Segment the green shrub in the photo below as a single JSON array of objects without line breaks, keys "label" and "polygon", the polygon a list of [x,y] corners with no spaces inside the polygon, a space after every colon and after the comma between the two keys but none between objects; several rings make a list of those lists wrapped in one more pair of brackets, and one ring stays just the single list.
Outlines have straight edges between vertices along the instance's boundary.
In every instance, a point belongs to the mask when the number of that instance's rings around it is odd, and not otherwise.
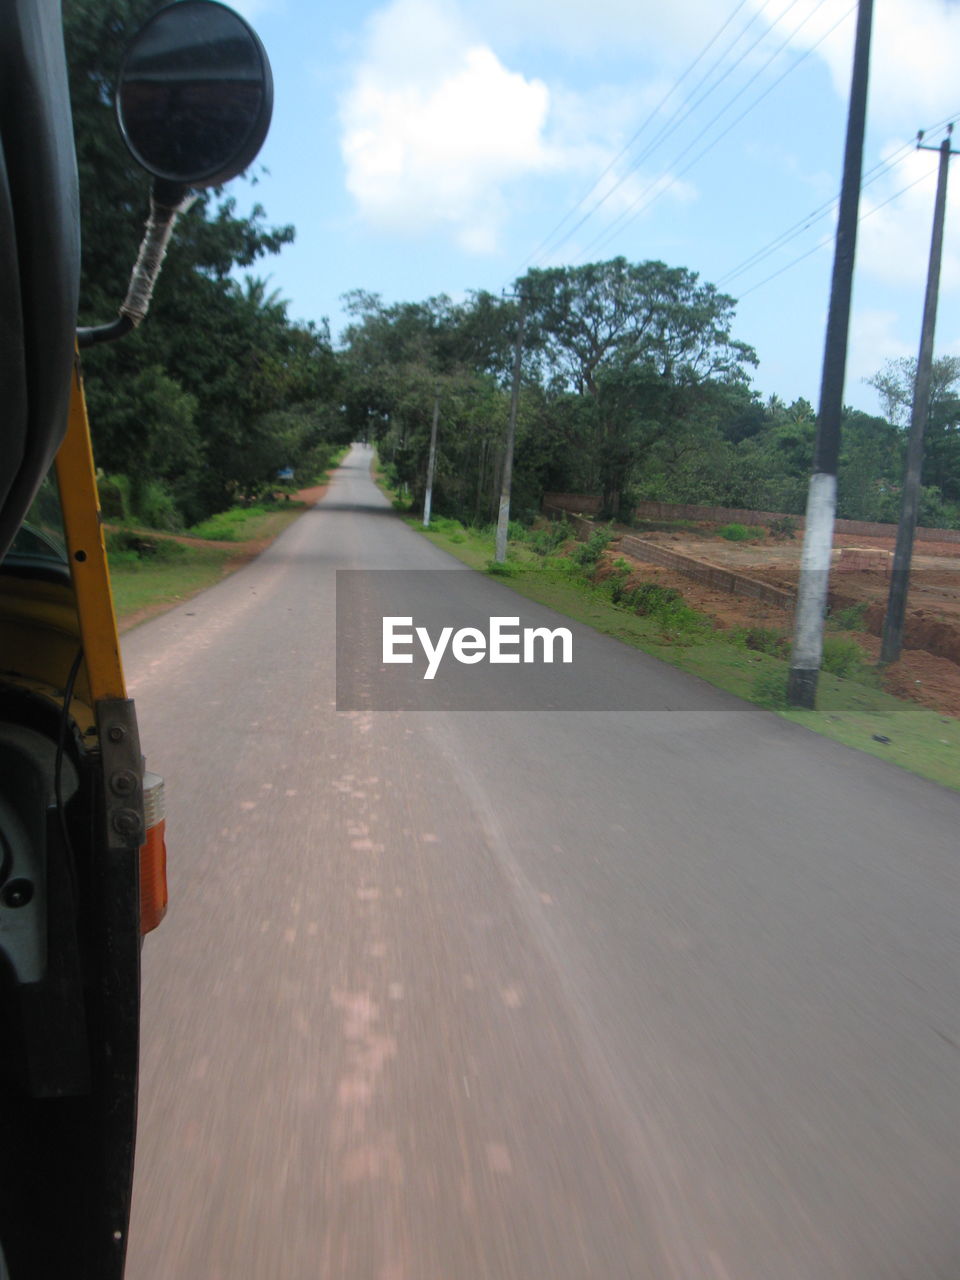
[{"label": "green shrub", "polygon": [[742,635],[743,646],[753,651],[763,653],[776,657],[788,657],[790,652],[790,639],[781,632],[773,628],[753,627],[737,633],[738,641]]},{"label": "green shrub", "polygon": [[843,678],[855,678],[860,675],[866,664],[866,655],[857,643],[849,638],[836,636],[825,638],[823,643],[822,670]]},{"label": "green shrub", "polygon": [[748,539],[753,536],[752,531],[742,524],[733,523],[722,527],[717,531],[720,536],[729,541],[742,541]]},{"label": "green shrub", "polygon": [[216,541],[243,541],[246,535],[243,526],[252,518],[267,515],[267,507],[261,504],[244,507],[235,507],[212,516],[191,528],[189,532],[191,536]]},{"label": "green shrub", "polygon": [[499,562],[495,560],[490,560],[487,564],[487,572],[493,576],[510,577],[515,576],[518,571],[516,566],[508,562]]},{"label": "green shrub", "polygon": [[709,619],[681,601],[670,601],[662,605],[655,611],[654,616],[663,627],[667,635],[673,638],[699,635],[712,630],[712,624]]},{"label": "green shrub", "polygon": [[152,537],[129,530],[110,531],[104,539],[110,564],[115,567],[121,565],[130,565],[147,562],[168,562],[180,559],[186,555],[186,548],[172,539]]},{"label": "green shrub", "polygon": [[827,620],[829,625],[837,630],[860,631],[866,631],[865,618],[868,605],[864,602],[850,605],[830,613]]},{"label": "green shrub", "polygon": [[129,520],[129,483],[126,476],[118,475],[107,476],[100,473],[97,477],[97,484],[102,515],[108,521],[115,522]]},{"label": "green shrub", "polygon": [[656,615],[668,608],[682,601],[682,595],[678,590],[653,583],[642,583],[624,596],[624,603],[641,615]]},{"label": "green shrub", "polygon": [[573,558],[580,567],[586,569],[595,567],[613,538],[613,531],[608,528],[601,528],[594,531],[586,543],[579,544],[574,553]]},{"label": "green shrub", "polygon": [[749,700],[762,707],[773,710],[785,710],[788,706],[787,688],[788,674],[786,669],[777,668],[759,672],[755,676]]},{"label": "green shrub", "polygon": [[530,545],[535,554],[546,557],[570,538],[570,532],[565,522],[561,521],[551,522],[549,527],[528,531],[527,536]]},{"label": "green shrub", "polygon": [[770,534],[776,538],[787,538],[794,539],[798,527],[798,523],[796,517],[786,516],[774,518],[770,523],[769,528]]},{"label": "green shrub", "polygon": [[148,480],[139,484],[131,485],[130,494],[131,519],[135,522],[154,528],[170,531],[180,530],[183,525],[182,517],[173,496],[160,480]]}]

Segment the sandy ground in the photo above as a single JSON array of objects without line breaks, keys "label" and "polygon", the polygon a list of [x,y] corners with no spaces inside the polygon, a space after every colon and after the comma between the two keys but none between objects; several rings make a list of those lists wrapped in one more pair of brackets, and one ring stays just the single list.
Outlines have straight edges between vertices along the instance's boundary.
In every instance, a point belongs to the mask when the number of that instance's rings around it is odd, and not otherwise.
[{"label": "sandy ground", "polygon": [[[960,543],[916,543],[905,630],[906,643],[901,659],[887,669],[884,686],[889,692],[960,718]],[[637,536],[659,543],[680,554],[729,568],[771,584],[795,590],[798,578],[801,538],[734,543],[715,537],[659,532],[638,532]],[[721,627],[765,627],[789,631],[792,619],[784,609],[708,588],[683,575],[637,562],[638,577],[677,588],[691,605],[714,618]],[[857,572],[839,571],[836,557],[831,578],[831,609],[862,602],[868,605],[866,621],[870,634],[850,633],[874,660],[879,657],[881,631],[890,578],[883,571]],[[851,547],[892,551],[892,539],[839,535],[835,539],[835,550]],[[612,555],[623,554],[614,546]]]}]

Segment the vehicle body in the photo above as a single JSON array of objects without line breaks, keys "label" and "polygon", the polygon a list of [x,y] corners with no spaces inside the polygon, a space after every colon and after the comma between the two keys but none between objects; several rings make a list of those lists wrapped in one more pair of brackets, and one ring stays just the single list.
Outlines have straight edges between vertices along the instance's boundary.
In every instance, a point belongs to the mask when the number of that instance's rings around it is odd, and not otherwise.
[{"label": "vehicle body", "polygon": [[[126,1249],[136,1120],[141,939],[160,922],[166,908],[162,780],[145,770],[134,706],[127,697],[104,544],[77,345],[77,305],[80,259],[76,169],[59,0],[0,0],[0,345],[0,1026],[0,1277],[121,1277]],[[120,91],[133,104],[120,126],[136,154],[138,126],[148,123],[137,155],[157,178],[144,249],[155,273],[187,187],[217,183],[246,165],[263,139],[270,112],[269,69],[260,73],[263,99],[250,108],[254,73],[228,81],[233,100],[249,99],[231,139],[230,161],[205,153],[200,172],[175,173],[151,164],[151,143],[169,148],[168,93],[183,91],[182,51],[193,55],[215,26],[243,21],[212,0],[187,0],[154,14],[129,52]],[[79,334],[80,345],[121,336],[142,318],[151,287],[138,266],[120,321]],[[221,71],[218,82],[191,80],[187,91],[216,100],[227,77]],[[251,32],[251,64],[263,53]]]}]

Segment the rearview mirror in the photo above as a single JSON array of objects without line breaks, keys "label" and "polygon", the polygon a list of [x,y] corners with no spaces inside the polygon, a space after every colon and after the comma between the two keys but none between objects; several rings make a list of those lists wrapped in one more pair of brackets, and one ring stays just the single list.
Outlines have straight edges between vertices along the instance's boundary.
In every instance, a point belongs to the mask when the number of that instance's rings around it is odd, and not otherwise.
[{"label": "rearview mirror", "polygon": [[241,173],[257,155],[266,135],[272,112],[272,77],[266,53],[254,30],[237,14],[216,0],[180,0],[158,11],[144,25],[128,47],[120,75],[117,96],[117,113],[121,134],[133,157],[157,179],[187,187],[216,186]]}]

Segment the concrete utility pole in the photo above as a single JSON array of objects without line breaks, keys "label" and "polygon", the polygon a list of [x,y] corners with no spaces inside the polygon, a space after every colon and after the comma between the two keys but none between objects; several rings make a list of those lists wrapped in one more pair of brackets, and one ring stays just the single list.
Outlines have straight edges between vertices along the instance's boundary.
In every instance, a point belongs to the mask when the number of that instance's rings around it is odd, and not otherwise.
[{"label": "concrete utility pole", "polygon": [[949,162],[951,155],[960,153],[951,150],[952,124],[939,148],[922,146],[922,131],[918,136],[918,149],[939,151],[940,156],[937,188],[919,354],[917,363],[905,475],[902,492],[902,501],[887,609],[884,621],[880,662],[884,664],[895,662],[900,657],[914,538],[917,523],[923,458],[923,438],[929,410],[935,332],[943,242]]},{"label": "concrete utility pole", "polygon": [[437,437],[440,401],[440,384],[436,383],[428,460],[427,481],[422,522],[424,527],[428,527],[430,523],[433,485],[435,470]]},{"label": "concrete utility pole", "polygon": [[836,505],[838,458],[861,179],[873,6],[873,0],[859,0],[843,173],[823,365],[813,470],[809,487],[793,643],[787,693],[790,706],[814,709],[820,668]]},{"label": "concrete utility pole", "polygon": [[515,347],[511,399],[497,524],[495,557],[496,563],[505,563],[506,555],[511,495],[513,457],[521,375],[522,345],[526,306],[526,300],[521,296],[520,300]]}]

